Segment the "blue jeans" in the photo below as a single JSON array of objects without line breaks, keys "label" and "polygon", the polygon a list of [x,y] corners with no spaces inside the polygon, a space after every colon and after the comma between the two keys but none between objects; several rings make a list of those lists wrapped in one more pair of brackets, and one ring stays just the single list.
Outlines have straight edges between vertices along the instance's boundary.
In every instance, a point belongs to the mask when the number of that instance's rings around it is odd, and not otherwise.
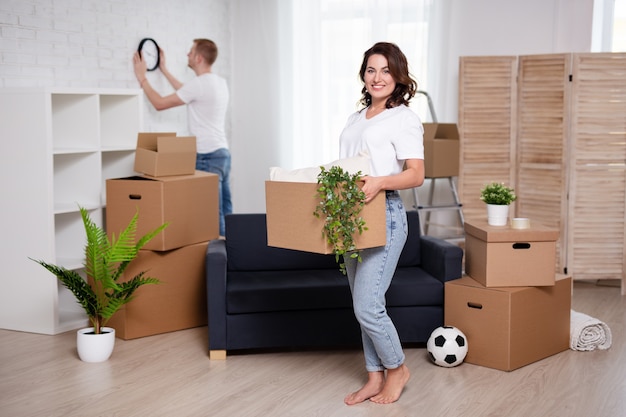
[{"label": "blue jeans", "polygon": [[225,236],[225,223],[224,219],[225,215],[232,213],[232,209],[231,192],[229,182],[231,166],[231,156],[228,149],[222,148],[211,153],[197,154],[196,169],[217,174],[219,177],[218,185],[219,201],[219,235]]},{"label": "blue jeans", "polygon": [[395,369],[404,363],[405,358],[397,331],[386,310],[386,292],[390,285],[401,253],[407,238],[408,228],[405,209],[398,192],[387,196],[386,207],[386,225],[387,241],[385,246],[361,250],[362,263],[348,257],[344,258],[350,287],[352,292],[354,313],[361,328],[362,340],[367,372],[383,371],[385,369]]}]

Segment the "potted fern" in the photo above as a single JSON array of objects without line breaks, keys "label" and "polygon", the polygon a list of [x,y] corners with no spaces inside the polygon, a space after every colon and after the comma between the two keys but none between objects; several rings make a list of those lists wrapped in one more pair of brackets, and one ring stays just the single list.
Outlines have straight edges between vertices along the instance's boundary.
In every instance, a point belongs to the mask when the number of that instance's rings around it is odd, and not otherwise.
[{"label": "potted fern", "polygon": [[488,220],[488,225],[499,226],[503,226],[507,224],[510,204],[517,199],[514,189],[507,186],[503,183],[493,182],[485,185],[481,190],[480,199],[487,204]]},{"label": "potted fern", "polygon": [[362,175],[360,171],[352,175],[338,166],[333,166],[327,169],[321,165],[321,170],[317,177],[317,196],[320,200],[313,215],[324,220],[323,234],[330,245],[342,273],[346,275],[345,264],[342,260],[344,256],[361,260],[360,253],[354,239],[357,232],[361,234],[366,228],[364,219],[360,215],[365,203],[365,194],[359,187],[358,181]]},{"label": "potted fern", "polygon": [[87,276],[87,281],[76,271],[30,258],[41,265],[57,277],[65,287],[71,291],[85,311],[93,327],[77,330],[77,348],[80,359],[87,362],[99,362],[107,360],[113,351],[116,330],[105,326],[107,321],[125,304],[131,301],[136,290],[143,285],[159,283],[158,279],[145,276],[146,270],[123,282],[119,281],[126,268],[135,258],[142,247],[166,227],[167,223],[162,225],[135,241],[139,212],[135,214],[128,225],[117,237],[113,234],[110,241],[105,231],[94,223],[85,208],[79,207],[87,238],[85,250],[84,270]]}]

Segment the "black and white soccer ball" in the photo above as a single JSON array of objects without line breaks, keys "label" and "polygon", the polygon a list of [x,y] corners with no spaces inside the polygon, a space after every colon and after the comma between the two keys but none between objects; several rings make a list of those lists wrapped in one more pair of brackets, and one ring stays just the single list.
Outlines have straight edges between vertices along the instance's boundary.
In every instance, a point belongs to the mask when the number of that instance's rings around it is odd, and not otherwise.
[{"label": "black and white soccer ball", "polygon": [[435,364],[444,367],[454,367],[462,363],[467,355],[468,349],[467,338],[458,328],[451,326],[443,326],[435,329],[431,334],[427,342],[427,351],[430,358]]}]

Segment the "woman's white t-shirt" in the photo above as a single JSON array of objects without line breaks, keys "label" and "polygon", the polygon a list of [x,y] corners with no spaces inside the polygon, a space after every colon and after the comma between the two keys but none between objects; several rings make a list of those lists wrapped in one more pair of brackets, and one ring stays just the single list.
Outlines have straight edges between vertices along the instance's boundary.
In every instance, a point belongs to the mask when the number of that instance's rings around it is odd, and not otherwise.
[{"label": "woman's white t-shirt", "polygon": [[371,159],[371,176],[385,176],[398,174],[402,172],[405,159],[424,159],[423,134],[423,126],[419,117],[404,104],[387,110],[369,119],[366,118],[366,109],[352,114],[349,118],[340,137],[340,158],[349,158],[364,152],[368,154]]},{"label": "woman's white t-shirt", "polygon": [[225,79],[213,73],[207,73],[196,77],[185,83],[176,93],[187,106],[187,114],[190,133],[196,137],[197,147],[197,153],[210,153],[222,148],[229,148],[225,132],[225,121],[229,97],[229,92]]}]

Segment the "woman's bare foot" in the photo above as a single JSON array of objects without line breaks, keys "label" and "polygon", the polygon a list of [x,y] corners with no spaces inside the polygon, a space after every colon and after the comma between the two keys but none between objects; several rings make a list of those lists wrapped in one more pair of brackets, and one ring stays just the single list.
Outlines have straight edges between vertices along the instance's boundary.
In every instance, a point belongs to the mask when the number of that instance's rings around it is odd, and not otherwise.
[{"label": "woman's bare foot", "polygon": [[346,396],[344,400],[345,404],[350,405],[358,404],[367,400],[380,393],[382,390],[385,383],[384,371],[377,372],[368,372],[368,381],[361,389]]},{"label": "woman's bare foot", "polygon": [[404,388],[410,377],[410,373],[407,366],[404,364],[397,368],[387,370],[387,376],[382,390],[376,395],[371,397],[370,401],[380,404],[387,404],[392,403],[398,400]]}]

